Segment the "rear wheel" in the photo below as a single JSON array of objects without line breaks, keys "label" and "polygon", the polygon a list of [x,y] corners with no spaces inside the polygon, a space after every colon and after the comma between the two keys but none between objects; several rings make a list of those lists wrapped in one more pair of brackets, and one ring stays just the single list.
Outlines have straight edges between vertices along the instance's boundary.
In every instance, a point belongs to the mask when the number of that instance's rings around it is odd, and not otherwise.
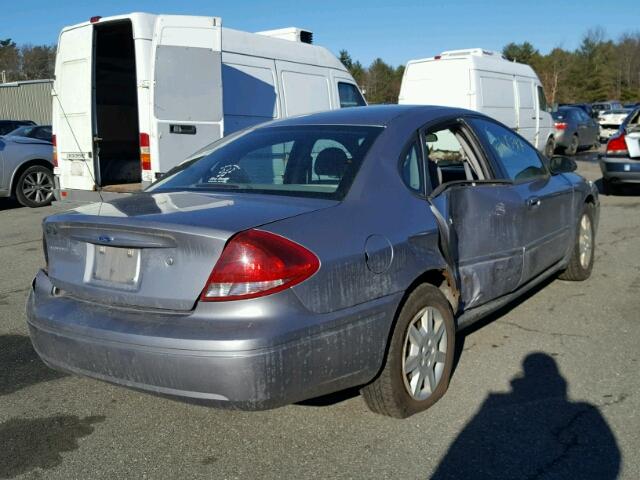
[{"label": "rear wheel", "polygon": [[578,230],[569,264],[567,268],[559,277],[564,280],[579,281],[586,280],[591,274],[594,259],[595,243],[595,234],[593,221],[594,217],[594,206],[588,203],[583,206],[583,211],[578,224]]},{"label": "rear wheel", "polygon": [[545,147],[544,153],[547,158],[551,158],[554,154],[556,146],[554,137],[550,137],[547,141],[547,143]]},{"label": "rear wheel", "polygon": [[361,392],[368,407],[374,412],[393,417],[404,418],[428,408],[444,395],[448,387],[454,359],[455,335],[455,326],[452,312],[449,303],[439,289],[429,284],[424,284],[419,286],[410,294],[400,312],[391,338],[384,366],[379,376],[371,383],[363,388]]},{"label": "rear wheel", "polygon": [[579,139],[577,135],[573,135],[571,139],[571,141],[569,145],[565,150],[565,154],[568,155],[572,156],[576,154],[578,150],[579,144]]},{"label": "rear wheel", "polygon": [[50,204],[53,198],[54,182],[53,174],[51,170],[41,165],[35,165],[26,169],[20,176],[17,181],[15,191],[16,197],[21,205],[33,208],[45,206]]}]

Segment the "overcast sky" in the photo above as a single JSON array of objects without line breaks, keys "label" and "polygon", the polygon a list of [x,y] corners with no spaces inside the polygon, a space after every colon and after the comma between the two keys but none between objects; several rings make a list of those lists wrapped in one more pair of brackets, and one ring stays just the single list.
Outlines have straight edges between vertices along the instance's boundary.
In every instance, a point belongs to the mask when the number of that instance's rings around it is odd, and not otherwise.
[{"label": "overcast sky", "polygon": [[56,43],[58,33],[63,26],[85,21],[94,15],[105,16],[135,11],[221,16],[224,26],[247,31],[255,31],[291,26],[299,26],[313,31],[315,43],[325,46],[335,53],[344,48],[366,65],[378,56],[395,66],[410,59],[435,55],[443,50],[476,47],[499,51],[507,43],[529,41],[545,53],[557,45],[571,50],[576,48],[585,32],[591,27],[602,26],[610,38],[618,38],[623,32],[640,31],[640,0],[618,0],[613,3],[591,0],[577,1],[519,0],[479,1],[465,0],[445,1],[369,0],[365,1],[333,0],[310,1],[260,0],[183,0],[178,2],[165,0],[113,1],[90,2],[78,0],[8,0],[3,2],[1,18],[0,39],[11,38],[18,43]]}]

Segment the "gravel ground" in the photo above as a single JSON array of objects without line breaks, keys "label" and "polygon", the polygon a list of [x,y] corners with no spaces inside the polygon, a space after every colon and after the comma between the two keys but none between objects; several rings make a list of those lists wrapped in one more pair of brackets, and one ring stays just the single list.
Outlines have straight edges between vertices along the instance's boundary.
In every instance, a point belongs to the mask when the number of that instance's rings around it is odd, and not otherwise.
[{"label": "gravel ground", "polygon": [[[40,363],[29,342],[23,310],[29,284],[38,267],[42,265],[40,220],[60,208],[26,209],[0,199],[0,478],[100,479],[105,478],[499,478],[640,478],[639,320],[640,290],[640,205],[639,192],[603,197],[595,266],[591,278],[582,284],[554,280],[460,336],[463,350],[447,395],[429,411],[401,421],[371,414],[352,391],[267,412],[234,412],[189,405],[55,372]],[[601,176],[591,154],[580,155],[579,171],[594,181]]]}]

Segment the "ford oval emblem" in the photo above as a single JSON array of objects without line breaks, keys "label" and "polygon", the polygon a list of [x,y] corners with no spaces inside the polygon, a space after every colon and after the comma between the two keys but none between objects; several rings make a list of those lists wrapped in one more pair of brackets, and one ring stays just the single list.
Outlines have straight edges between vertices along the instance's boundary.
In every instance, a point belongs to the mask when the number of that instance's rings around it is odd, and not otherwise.
[{"label": "ford oval emblem", "polygon": [[98,241],[102,243],[109,243],[113,241],[113,237],[111,237],[106,235],[102,235],[98,237]]}]

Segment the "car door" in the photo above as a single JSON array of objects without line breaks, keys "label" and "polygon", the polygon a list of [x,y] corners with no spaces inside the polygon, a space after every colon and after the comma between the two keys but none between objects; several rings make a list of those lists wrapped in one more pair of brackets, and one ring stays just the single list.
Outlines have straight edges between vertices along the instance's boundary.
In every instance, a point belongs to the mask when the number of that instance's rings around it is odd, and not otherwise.
[{"label": "car door", "polygon": [[574,221],[573,214],[573,188],[570,182],[561,175],[551,175],[541,156],[529,143],[509,129],[487,118],[474,118],[471,122],[478,137],[500,170],[499,177],[511,184],[519,199],[523,213],[517,226],[522,236],[524,251],[524,263],[521,284],[529,281],[562,259],[567,253],[571,240],[571,233]]},{"label": "car door", "polygon": [[598,140],[599,129],[597,123],[581,109],[576,109],[575,113],[578,118],[579,126],[579,130],[580,146],[593,146]]},{"label": "car door", "polygon": [[442,234],[444,253],[458,280],[462,305],[467,310],[514,291],[520,283],[523,265],[523,232],[519,227],[526,213],[517,190],[511,182],[496,179],[489,159],[485,155],[463,120],[458,120],[453,123],[430,128],[422,133],[425,150],[425,168],[432,191],[428,198]]}]

